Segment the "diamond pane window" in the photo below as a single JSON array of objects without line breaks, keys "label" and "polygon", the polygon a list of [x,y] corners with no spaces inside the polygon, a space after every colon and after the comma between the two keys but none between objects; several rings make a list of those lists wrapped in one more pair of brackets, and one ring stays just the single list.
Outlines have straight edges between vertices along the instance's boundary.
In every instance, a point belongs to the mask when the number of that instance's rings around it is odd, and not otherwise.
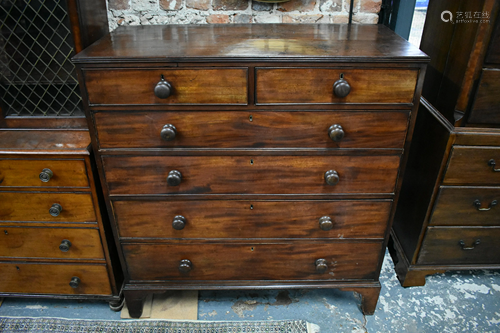
[{"label": "diamond pane window", "polygon": [[65,0],[0,0],[0,101],[7,116],[13,117],[20,116],[24,117],[37,116],[64,117],[83,116],[80,93],[76,76],[75,68],[70,59],[74,54],[74,43],[72,38]]}]

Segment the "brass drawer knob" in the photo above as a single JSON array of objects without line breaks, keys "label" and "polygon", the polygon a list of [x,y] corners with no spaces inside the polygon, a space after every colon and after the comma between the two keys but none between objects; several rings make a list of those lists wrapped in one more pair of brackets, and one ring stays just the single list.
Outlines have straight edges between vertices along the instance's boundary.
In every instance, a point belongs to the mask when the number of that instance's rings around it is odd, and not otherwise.
[{"label": "brass drawer knob", "polygon": [[482,204],[480,200],[478,199],[477,198],[474,202],[474,205],[478,211],[488,211],[492,209],[492,208],[498,204],[498,202],[497,200],[493,200],[489,205],[488,208],[482,208]]},{"label": "brass drawer knob", "polygon": [[55,217],[59,216],[63,209],[61,205],[57,203],[54,203],[49,210],[50,215]]},{"label": "brass drawer knob", "polygon": [[176,135],[176,128],[174,125],[170,124],[167,124],[163,126],[163,127],[160,134],[162,139],[165,141],[172,141],[175,139]]},{"label": "brass drawer knob", "polygon": [[327,231],[332,229],[333,227],[333,223],[332,219],[328,216],[324,216],[319,219],[319,225],[322,230]]},{"label": "brass drawer knob", "polygon": [[71,288],[78,288],[81,281],[79,277],[73,276],[75,277],[72,277],[70,282],[69,284]]},{"label": "brass drawer knob", "polygon": [[316,269],[316,271],[321,273],[325,272],[328,268],[326,259],[317,259],[315,263]]},{"label": "brass drawer knob", "polygon": [[65,239],[64,239],[59,246],[59,249],[63,252],[68,252],[72,244],[69,240]]},{"label": "brass drawer knob", "polygon": [[39,179],[43,182],[49,182],[49,180],[53,177],[53,173],[50,169],[46,168],[45,167],[39,175]]},{"label": "brass drawer knob", "polygon": [[339,181],[339,177],[338,173],[334,170],[330,170],[326,172],[325,172],[324,176],[325,182],[329,185],[333,186],[337,184]]},{"label": "brass drawer knob", "polygon": [[338,124],[335,124],[329,127],[328,134],[331,140],[332,140],[335,142],[339,142],[343,139],[345,134],[343,129],[342,126]]},{"label": "brass drawer knob", "polygon": [[170,171],[167,178],[167,182],[169,186],[179,186],[182,180],[182,173],[177,170],[173,170],[171,171]]},{"label": "brass drawer knob", "polygon": [[172,223],[172,227],[176,230],[180,230],[184,229],[185,225],[187,221],[185,217],[181,215],[176,215],[178,216],[175,216]]},{"label": "brass drawer knob", "polygon": [[498,168],[494,168],[496,167],[496,163],[494,159],[490,159],[488,162],[488,164],[492,169],[493,172],[500,172],[500,169]]},{"label": "brass drawer knob", "polygon": [[460,240],[458,244],[461,246],[462,250],[473,250],[476,246],[480,244],[480,239],[478,239],[470,246],[468,248],[463,240]]},{"label": "brass drawer knob", "polygon": [[163,75],[161,75],[161,79],[160,80],[157,84],[154,89],[154,93],[157,97],[161,99],[165,99],[169,97],[171,95],[172,91],[172,85],[168,82],[165,80]]},{"label": "brass drawer knob", "polygon": [[191,271],[192,269],[192,263],[191,261],[187,259],[184,259],[180,261],[179,266],[178,268],[181,273],[187,273]]},{"label": "brass drawer knob", "polygon": [[337,97],[342,98],[346,97],[350,92],[351,88],[348,82],[342,77],[334,83],[333,87],[334,93]]}]

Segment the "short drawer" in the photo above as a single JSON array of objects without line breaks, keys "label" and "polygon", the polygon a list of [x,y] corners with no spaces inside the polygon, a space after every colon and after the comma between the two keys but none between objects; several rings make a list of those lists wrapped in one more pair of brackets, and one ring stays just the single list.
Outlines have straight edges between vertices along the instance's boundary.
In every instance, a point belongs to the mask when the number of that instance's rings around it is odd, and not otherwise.
[{"label": "short drawer", "polygon": [[418,259],[418,264],[438,264],[449,265],[472,264],[500,264],[500,244],[498,241],[500,238],[500,228],[494,227],[473,228],[467,227],[428,227]]},{"label": "short drawer", "polygon": [[[32,159],[0,159],[0,187],[89,187],[89,182],[86,171],[85,160],[54,160]],[[45,177],[46,182],[42,181],[40,177]]]},{"label": "short drawer", "polygon": [[46,222],[97,222],[92,199],[91,194],[57,193],[52,192],[40,193],[12,192],[0,192],[0,221],[23,221]]},{"label": "short drawer", "polygon": [[[399,166],[400,156],[226,156],[136,156],[132,157],[102,157],[109,191],[111,195],[116,194],[330,194],[353,193],[393,193]],[[338,177],[337,185],[328,185],[325,180],[328,171],[332,182],[336,179],[335,171]]]},{"label": "short drawer", "polygon": [[[164,68],[160,69],[116,69],[84,70],[85,83],[87,90],[90,105],[154,105],[177,104],[225,104],[244,105],[248,104],[247,73],[247,68],[223,68],[173,69]],[[162,76],[171,86],[171,95],[166,98],[160,98],[155,95],[155,88],[161,80]]]},{"label": "short drawer", "polygon": [[[0,271],[2,272],[0,280],[0,292],[5,293],[44,294],[83,295],[91,294],[96,295],[109,295],[112,293],[107,271],[106,265],[100,265],[37,263],[16,263],[0,262]],[[72,280],[74,288],[69,285]]]},{"label": "short drawer", "polygon": [[499,110],[500,102],[500,94],[498,93],[500,90],[500,69],[484,69],[479,83],[474,102],[468,121],[469,123],[484,124],[500,124],[500,114]]},{"label": "short drawer", "polygon": [[259,201],[239,200],[223,201],[217,200],[199,201],[134,201],[127,200],[112,202],[121,237],[154,238],[378,238],[383,239],[392,203],[391,201],[357,201],[353,200],[333,201]]},{"label": "short drawer", "polygon": [[94,115],[101,148],[270,148],[302,147],[307,148],[403,148],[405,140],[408,118],[408,111],[386,112],[237,112],[193,112],[99,112]]},{"label": "short drawer", "polygon": [[[418,70],[396,69],[341,69],[319,68],[257,68],[256,73],[256,101],[260,104],[332,104],[339,103],[343,104],[370,103],[396,103],[409,104],[413,102],[416,85]],[[341,74],[350,87],[350,93],[345,97],[338,97],[334,92],[334,84],[340,79]]]},{"label": "short drawer", "polygon": [[16,226],[2,226],[0,234],[0,257],[9,258],[40,258],[63,259],[104,259],[104,256],[98,229],[56,228],[20,227]]},{"label": "short drawer", "polygon": [[206,244],[132,244],[122,245],[127,263],[128,270],[131,280],[300,280],[304,279],[313,280],[348,280],[373,279],[377,277],[376,270],[382,248],[382,242],[366,243],[343,242],[319,244],[299,242],[295,243],[268,243],[264,244],[256,243],[236,244],[232,243]]},{"label": "short drawer", "polygon": [[476,147],[454,146],[449,161],[443,184],[448,185],[500,185],[500,147]]},{"label": "short drawer", "polygon": [[484,226],[493,225],[500,226],[500,187],[496,188],[486,187],[488,188],[460,187],[441,187],[430,222],[433,225],[440,225],[457,226],[461,225],[468,226]]}]

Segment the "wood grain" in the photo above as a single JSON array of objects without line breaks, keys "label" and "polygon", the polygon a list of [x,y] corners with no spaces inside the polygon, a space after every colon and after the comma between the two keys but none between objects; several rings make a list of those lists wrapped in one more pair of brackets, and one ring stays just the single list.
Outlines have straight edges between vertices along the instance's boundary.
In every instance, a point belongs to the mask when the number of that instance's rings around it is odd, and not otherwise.
[{"label": "wood grain", "polygon": [[[442,265],[465,264],[496,264],[500,263],[500,245],[498,241],[500,234],[500,228],[492,227],[475,228],[465,227],[428,227],[426,235],[420,253],[418,261],[419,264],[438,264]],[[464,241],[466,247],[471,247],[478,238],[480,240],[480,244],[469,250],[463,250],[459,243],[460,239]]]},{"label": "wood grain", "polygon": [[[221,201],[217,200],[201,201],[113,201],[113,209],[121,237],[154,238],[379,238],[383,238],[391,206],[391,201],[364,201],[360,200],[328,201],[252,201],[241,200]],[[183,230],[175,230],[172,226],[172,220],[177,215],[182,215],[188,220]],[[333,222],[333,229],[326,231],[320,229],[318,220],[323,216],[329,216]]]},{"label": "wood grain", "polygon": [[[431,219],[429,224],[434,225],[442,225],[483,226],[500,226],[500,188],[484,187],[441,187]],[[487,209],[492,202],[495,200],[499,203],[488,211],[479,211],[473,203],[477,200],[481,201],[481,209]]]},{"label": "wood grain", "polygon": [[[28,158],[22,159],[0,159],[0,187],[38,187],[42,188],[57,187],[81,187],[88,188],[89,184],[84,159],[78,160],[65,159],[67,160],[45,159],[41,159]],[[39,175],[45,167],[53,171],[53,176],[48,182],[44,183],[39,179]]]},{"label": "wood grain", "polygon": [[[81,295],[110,295],[111,291],[106,265],[52,264],[13,263],[3,262],[0,265],[0,270],[2,274],[0,281],[0,290],[5,293],[42,294]],[[79,277],[81,280],[79,287],[75,288],[70,287],[69,283],[74,276]]]},{"label": "wood grain", "polygon": [[474,103],[471,110],[468,122],[470,123],[485,124],[500,124],[500,114],[499,110],[500,100],[500,94],[498,93],[500,90],[500,69],[483,69],[482,75],[478,86]]},{"label": "wood grain", "polygon": [[[9,258],[36,258],[59,259],[104,259],[104,256],[98,229],[52,228],[28,228],[16,226],[2,226],[0,229],[0,257]],[[71,244],[69,251],[63,252],[58,248],[63,240],[69,240]]]},{"label": "wood grain", "polygon": [[[418,70],[372,69],[338,69],[316,68],[278,68],[274,69],[258,68],[256,72],[256,100],[258,104],[286,104],[323,103],[327,104],[344,103],[412,103],[415,92]],[[337,97],[333,92],[333,85],[339,78],[342,73],[351,87],[350,93],[344,98]]]},{"label": "wood grain", "polygon": [[[317,148],[402,148],[405,140],[408,117],[408,111],[392,112],[285,112],[203,112],[187,111],[185,112],[100,112],[94,115],[101,148],[284,148],[288,147]],[[341,142],[334,142],[328,135],[328,128],[334,124],[342,125],[345,135]],[[176,127],[177,133],[174,140],[168,141],[161,140],[160,133],[165,124],[171,124]]]},{"label": "wood grain", "polygon": [[[103,157],[104,168],[110,194],[270,194],[328,194],[353,193],[393,193],[399,165],[399,156],[230,156],[135,156],[133,157]],[[167,186],[167,176],[172,169],[182,172],[182,183],[178,186]],[[340,180],[336,186],[327,185],[324,179],[325,172],[332,169],[338,172]]]},{"label": "wood grain", "polygon": [[[129,273],[132,280],[273,280],[277,279],[290,280],[308,279],[315,280],[347,280],[372,279],[376,277],[375,268],[378,262],[378,255],[381,248],[381,243],[352,243],[346,241],[326,244],[317,244],[304,242],[296,243],[266,243],[230,244],[232,243],[190,245],[182,244],[169,245],[165,244],[126,244],[122,245],[127,260]],[[193,265],[192,271],[186,274],[180,273],[178,269],[179,262],[183,259],[189,259]],[[319,258],[327,259],[328,269],[321,273],[316,271],[315,262]]]},{"label": "wood grain", "polygon": [[[247,105],[247,68],[202,69],[175,69],[159,68],[157,69],[119,69],[85,70],[84,74],[88,97],[90,104],[133,105],[162,104],[232,104]],[[161,75],[164,75],[166,81],[172,85],[173,89],[171,96],[165,99],[161,99],[155,96],[154,91],[155,86],[161,80]]]},{"label": "wood grain", "polygon": [[[61,223],[62,222],[96,222],[97,220],[91,195],[89,194],[63,193],[37,193],[15,192],[0,192],[0,221],[22,221],[45,222]],[[55,217],[49,214],[49,209],[55,203],[60,204],[63,209],[59,216]]]},{"label": "wood grain", "polygon": [[490,159],[496,160],[496,169],[500,168],[500,147],[473,147],[455,146],[453,148],[446,173],[444,177],[443,184],[450,185],[500,185],[500,172],[494,172],[491,166],[487,165]]},{"label": "wood grain", "polygon": [[42,153],[52,154],[59,153],[72,154],[74,153],[87,155],[90,142],[90,137],[87,130],[60,131],[56,130],[49,131],[45,130],[5,130],[0,130],[0,151],[4,153],[17,153],[21,152],[38,154]]}]

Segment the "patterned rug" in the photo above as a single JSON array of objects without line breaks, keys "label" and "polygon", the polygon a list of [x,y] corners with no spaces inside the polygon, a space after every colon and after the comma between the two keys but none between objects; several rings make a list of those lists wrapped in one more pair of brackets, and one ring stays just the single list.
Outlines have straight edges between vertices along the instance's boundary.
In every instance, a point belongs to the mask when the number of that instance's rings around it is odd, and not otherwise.
[{"label": "patterned rug", "polygon": [[119,321],[97,320],[79,320],[55,318],[34,318],[12,317],[0,317],[0,332],[5,333],[16,332],[34,332],[95,333],[99,332],[112,333],[151,333],[318,333],[319,330],[316,325],[307,323],[306,321],[244,321],[227,322],[185,321],[147,320],[123,320]]}]

